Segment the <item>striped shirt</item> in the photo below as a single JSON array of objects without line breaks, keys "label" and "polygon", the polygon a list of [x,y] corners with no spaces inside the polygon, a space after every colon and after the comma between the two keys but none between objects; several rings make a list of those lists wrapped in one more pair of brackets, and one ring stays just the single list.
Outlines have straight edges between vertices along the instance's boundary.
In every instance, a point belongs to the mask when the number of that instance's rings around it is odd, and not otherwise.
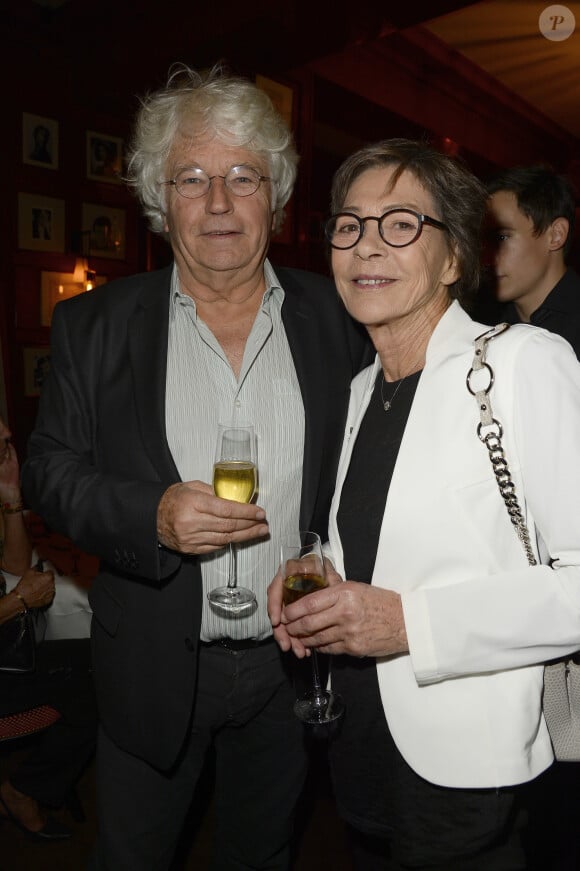
[{"label": "striped shirt", "polygon": [[279,566],[280,540],[293,535],[299,525],[304,435],[304,411],[301,393],[281,316],[284,293],[270,264],[265,262],[266,292],[247,341],[239,379],[235,375],[218,341],[197,313],[195,300],[180,291],[177,270],[173,270],[170,305],[166,402],[166,424],[169,445],[182,481],[200,480],[211,484],[218,424],[252,423],[256,431],[259,490],[255,501],[266,511],[270,534],[266,540],[237,546],[238,584],[255,590],[259,608],[247,617],[225,618],[210,610],[207,600],[207,590],[227,583],[227,548],[200,558],[203,583],[202,642],[226,636],[238,639],[267,637],[272,631],[266,608],[266,591]]}]

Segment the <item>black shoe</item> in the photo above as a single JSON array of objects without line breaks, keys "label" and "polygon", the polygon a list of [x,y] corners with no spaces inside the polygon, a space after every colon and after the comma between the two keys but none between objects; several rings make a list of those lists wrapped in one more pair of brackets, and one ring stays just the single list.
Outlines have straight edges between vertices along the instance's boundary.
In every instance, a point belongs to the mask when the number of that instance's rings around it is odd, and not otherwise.
[{"label": "black shoe", "polygon": [[21,822],[10,810],[3,799],[0,797],[0,804],[6,813],[0,815],[11,822],[25,834],[30,840],[42,842],[62,840],[69,839],[72,835],[72,831],[67,827],[56,820],[52,817],[48,817],[43,828],[37,831],[33,831],[24,826]]}]

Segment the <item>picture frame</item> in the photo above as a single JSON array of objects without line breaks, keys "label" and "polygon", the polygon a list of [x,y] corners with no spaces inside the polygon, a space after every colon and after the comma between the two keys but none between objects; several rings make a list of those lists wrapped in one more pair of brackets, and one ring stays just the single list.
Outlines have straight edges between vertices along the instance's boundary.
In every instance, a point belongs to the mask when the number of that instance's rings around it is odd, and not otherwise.
[{"label": "picture frame", "polygon": [[50,366],[50,348],[47,344],[46,346],[26,347],[23,350],[24,385],[24,395],[27,397],[39,397]]},{"label": "picture frame", "polygon": [[[257,73],[255,80],[256,86],[265,92],[270,98],[274,107],[283,118],[291,131],[293,127],[294,97],[294,87],[264,76]],[[285,218],[281,230],[272,237],[272,242],[281,245],[289,245],[293,244],[295,219],[294,215],[294,203],[292,197],[285,207]]]},{"label": "picture frame", "polygon": [[86,155],[87,177],[92,180],[115,184],[122,184],[123,139],[94,131],[89,130],[86,134]]},{"label": "picture frame", "polygon": [[65,252],[65,200],[41,195],[18,192],[18,242],[19,248],[30,250],[53,252]]},{"label": "picture frame", "polygon": [[[73,273],[64,273],[49,271],[41,271],[41,326],[50,327],[55,305],[59,302],[87,291],[84,282],[75,282]],[[97,286],[106,282],[106,276],[99,275],[94,277],[93,284]]]},{"label": "picture frame", "polygon": [[22,159],[23,163],[54,170],[59,168],[59,125],[57,120],[50,118],[29,113],[23,112],[22,117]]},{"label": "picture frame", "polygon": [[106,206],[100,204],[82,203],[82,226],[84,231],[90,230],[88,257],[100,257],[118,260],[125,260],[125,241],[126,209]]},{"label": "picture frame", "polygon": [[292,87],[258,74],[255,79],[256,86],[265,92],[270,98],[275,108],[286,122],[289,128],[292,129],[293,115],[293,100],[294,92]]}]

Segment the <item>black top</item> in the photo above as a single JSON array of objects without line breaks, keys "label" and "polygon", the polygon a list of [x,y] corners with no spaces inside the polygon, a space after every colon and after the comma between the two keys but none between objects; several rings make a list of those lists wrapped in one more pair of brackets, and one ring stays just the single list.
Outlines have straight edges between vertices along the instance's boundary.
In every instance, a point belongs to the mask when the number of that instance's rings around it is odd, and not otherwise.
[{"label": "black top", "polygon": [[[536,326],[544,328],[565,338],[572,346],[578,358],[580,359],[580,276],[570,267],[543,302],[532,314],[530,318],[530,323]],[[513,303],[509,303],[504,307],[501,317],[511,323],[519,323],[520,319]]]},{"label": "black top", "polygon": [[[380,698],[375,659],[340,656],[332,659],[333,688],[342,694],[346,703],[346,713],[339,732],[330,747],[330,760],[337,801],[341,814],[356,828],[375,834],[387,834],[396,823],[397,794],[415,776],[400,755],[389,732]],[[416,373],[396,383],[384,385],[384,399],[390,399],[397,392],[388,411],[384,411],[381,390],[383,375],[381,370],[354,446],[350,465],[342,491],[337,519],[344,555],[345,578],[370,583],[372,577],[387,495],[401,442],[420,375]]]}]

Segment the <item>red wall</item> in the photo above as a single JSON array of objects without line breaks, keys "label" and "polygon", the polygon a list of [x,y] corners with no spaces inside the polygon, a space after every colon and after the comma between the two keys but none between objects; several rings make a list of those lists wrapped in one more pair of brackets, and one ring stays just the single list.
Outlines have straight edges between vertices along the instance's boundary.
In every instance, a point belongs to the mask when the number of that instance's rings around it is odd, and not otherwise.
[{"label": "red wall", "polygon": [[[49,346],[50,328],[41,324],[41,272],[70,272],[75,262],[70,243],[72,232],[82,230],[82,203],[125,210],[125,252],[122,259],[92,258],[91,267],[110,278],[154,267],[168,260],[165,242],[150,237],[133,196],[123,186],[87,178],[86,133],[90,130],[126,140],[140,94],[163,83],[168,64],[143,49],[145,35],[139,32],[140,17],[131,12],[131,34],[116,31],[114,23],[76,21],[86,35],[86,53],[78,33],[58,26],[59,17],[48,19],[48,11],[18,0],[2,29],[10,44],[0,56],[3,69],[3,114],[11,134],[1,139],[4,195],[0,212],[0,331],[6,380],[6,405],[18,448],[22,451],[36,414],[37,397],[25,395],[24,362],[26,349]],[[545,160],[574,175],[579,144],[445,47],[425,31],[416,28],[378,40],[357,41],[338,53],[272,73],[266,45],[262,60],[257,55],[248,75],[262,73],[289,85],[293,91],[293,125],[301,159],[299,178],[283,240],[273,242],[272,258],[275,262],[326,270],[319,223],[326,213],[331,175],[347,153],[367,141],[392,136],[425,136],[463,156],[475,172],[482,176],[502,166]],[[18,192],[64,200],[64,251],[42,252],[18,246]],[[58,169],[48,169],[23,163],[22,112],[51,118],[59,125]],[[123,52],[108,52],[108,45],[121,38]],[[175,58],[197,63],[197,58]]]}]

